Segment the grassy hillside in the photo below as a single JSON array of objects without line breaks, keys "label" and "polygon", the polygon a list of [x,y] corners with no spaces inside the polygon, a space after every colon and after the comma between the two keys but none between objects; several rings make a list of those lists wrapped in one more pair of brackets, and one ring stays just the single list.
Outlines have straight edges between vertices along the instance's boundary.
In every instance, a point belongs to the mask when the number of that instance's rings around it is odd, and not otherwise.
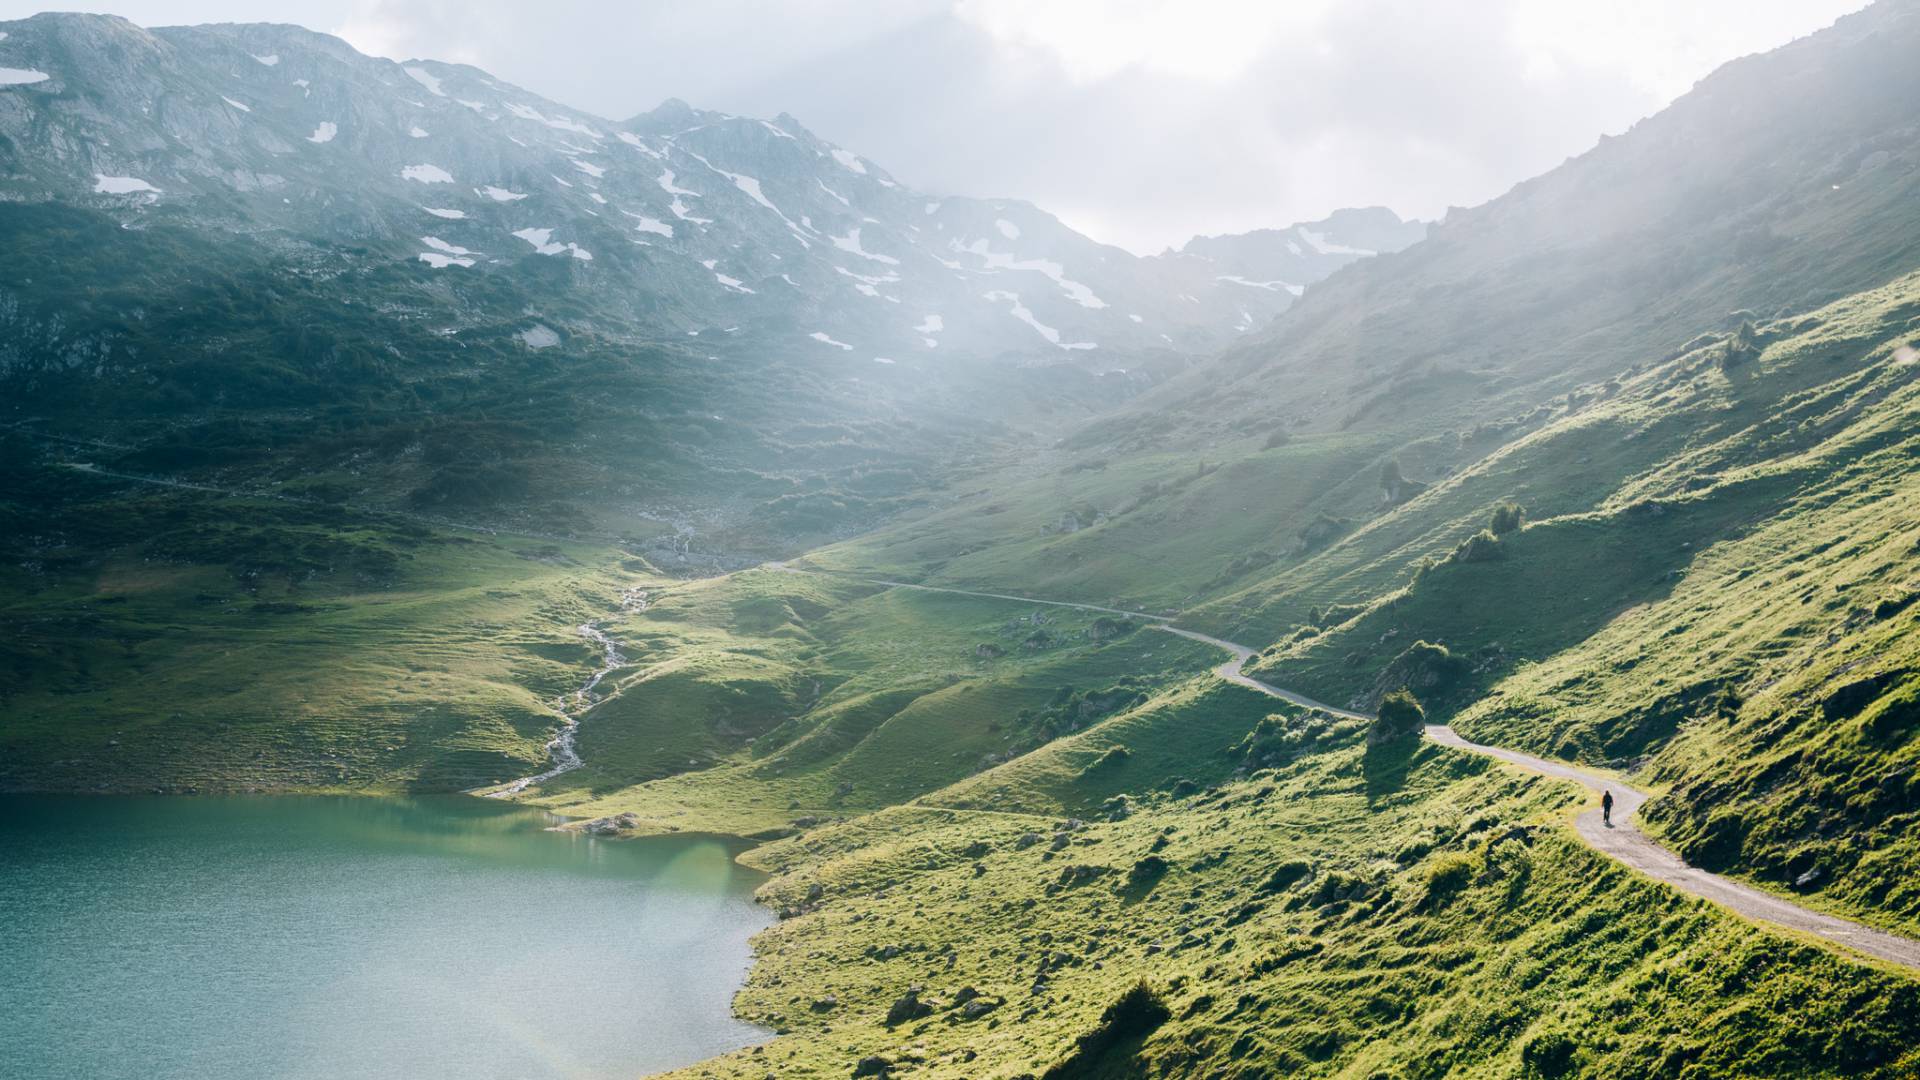
[{"label": "grassy hillside", "polygon": [[[1635,473],[1665,458],[1701,413],[1649,394],[1646,413],[1569,430],[1565,422],[1646,384],[1648,371],[1744,326],[1778,327],[1849,296],[1883,287],[1920,266],[1919,150],[1906,104],[1916,95],[1912,72],[1877,76],[1920,43],[1920,17],[1909,3],[1880,3],[1809,39],[1725,66],[1664,112],[1482,207],[1450,213],[1421,245],[1349,267],[1316,285],[1270,331],[1075,430],[1055,447],[919,516],[815,554],[820,564],[950,584],[1029,583],[1058,595],[1193,611],[1197,625],[1270,637],[1306,622],[1311,608],[1365,602],[1401,585],[1418,557],[1441,557],[1483,524],[1493,501],[1518,497],[1537,519],[1590,509]],[[1747,390],[1737,381],[1727,406],[1767,408],[1786,387],[1765,380]],[[1451,491],[1412,516],[1391,513],[1436,485]],[[1528,447],[1529,435],[1557,427],[1550,445]],[[1477,484],[1447,483],[1472,468]]]},{"label": "grassy hillside", "polygon": [[[757,941],[759,961],[736,1007],[781,1033],[774,1041],[685,1071],[687,1076],[840,1076],[881,1067],[922,1076],[1349,1075],[1897,1076],[1913,1069],[1915,983],[1766,933],[1640,879],[1584,849],[1561,830],[1572,790],[1414,742],[1362,750],[1352,734],[1275,771],[1138,798],[1124,811],[1086,817],[1090,798],[1063,797],[1050,779],[1076,771],[1075,750],[1065,741],[980,778],[1029,812],[947,809],[968,799],[945,794],[760,848],[747,858],[777,875],[764,892],[785,918]],[[1227,755],[1233,733],[1220,729],[1192,737],[1189,760]],[[1184,728],[1177,706],[1162,713],[1167,726]]]},{"label": "grassy hillside", "polygon": [[633,660],[612,682],[612,696],[584,716],[578,746],[588,765],[541,788],[539,801],[574,817],[636,814],[635,827],[756,833],[896,806],[1137,705],[1170,679],[1184,681],[1213,658],[1206,647],[1141,628],[1138,622],[1091,613],[876,586],[810,574],[759,570],[674,585],[659,593],[647,610],[609,627]]},{"label": "grassy hillside", "polygon": [[64,476],[61,514],[6,514],[0,576],[0,788],[41,790],[450,789],[490,783],[537,768],[557,720],[550,703],[577,685],[595,657],[571,627],[616,606],[621,588],[639,579],[603,550],[542,540],[474,535],[266,499],[249,502],[188,492],[136,493],[113,481],[81,475]]},{"label": "grassy hillside", "polygon": [[[1643,765],[1647,779],[1672,790],[1647,811],[1687,857],[1911,928],[1920,915],[1911,824],[1920,808],[1908,684],[1920,558],[1912,543],[1920,387],[1913,316],[1920,311],[1920,279],[1910,278],[1785,324],[1764,326],[1749,355],[1731,358],[1723,340],[1638,374],[1613,398],[1559,421],[1412,502],[1392,516],[1429,524],[1429,553],[1476,524],[1463,506],[1553,490],[1565,510],[1570,487],[1553,482],[1562,471],[1616,474],[1618,484],[1591,504],[1405,567],[1410,583],[1329,615],[1269,650],[1260,676],[1333,700],[1369,703],[1406,684],[1473,737],[1614,766]],[[1388,549],[1380,574],[1418,550]],[[1592,448],[1625,446],[1603,463]]]}]

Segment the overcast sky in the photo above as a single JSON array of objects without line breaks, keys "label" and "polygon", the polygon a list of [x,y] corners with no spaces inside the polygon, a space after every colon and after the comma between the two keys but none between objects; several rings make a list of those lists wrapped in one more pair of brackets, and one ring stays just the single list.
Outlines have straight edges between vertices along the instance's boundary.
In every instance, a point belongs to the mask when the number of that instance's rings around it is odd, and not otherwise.
[{"label": "overcast sky", "polygon": [[[1436,217],[1448,206],[1479,204],[1659,109],[1725,60],[1784,44],[1865,5],[1862,0],[776,0],[282,0],[99,0],[98,7],[149,25],[274,18],[341,35],[366,53],[468,62],[546,97],[616,120],[678,96],[697,106],[765,117],[788,111],[817,133],[881,164],[903,181],[930,192],[1026,198],[1097,238],[1149,253],[1198,233],[1232,232],[1317,218],[1340,206],[1386,204],[1405,216]],[[0,18],[23,17],[41,5],[0,0]]]}]

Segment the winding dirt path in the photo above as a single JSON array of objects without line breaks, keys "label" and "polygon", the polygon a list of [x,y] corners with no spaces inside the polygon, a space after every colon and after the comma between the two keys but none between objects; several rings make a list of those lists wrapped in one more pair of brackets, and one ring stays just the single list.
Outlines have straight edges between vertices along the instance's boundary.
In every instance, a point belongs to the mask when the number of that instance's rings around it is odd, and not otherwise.
[{"label": "winding dirt path", "polygon": [[[1690,865],[1643,833],[1634,818],[1649,796],[1615,779],[1566,763],[1469,741],[1447,726],[1427,726],[1424,737],[1438,745],[1499,760],[1534,773],[1578,783],[1596,795],[1611,790],[1615,800],[1610,824],[1596,803],[1580,813],[1575,822],[1576,832],[1589,846],[1637,872],[1728,909],[1741,916],[1811,936],[1908,969],[1920,970],[1920,942],[1797,905],[1791,901]],[[1162,624],[1154,628],[1220,647],[1232,653],[1234,658],[1214,670],[1219,677],[1300,706],[1354,719],[1372,720],[1370,715],[1337,708],[1249,677],[1242,670],[1255,651],[1242,645]]]}]

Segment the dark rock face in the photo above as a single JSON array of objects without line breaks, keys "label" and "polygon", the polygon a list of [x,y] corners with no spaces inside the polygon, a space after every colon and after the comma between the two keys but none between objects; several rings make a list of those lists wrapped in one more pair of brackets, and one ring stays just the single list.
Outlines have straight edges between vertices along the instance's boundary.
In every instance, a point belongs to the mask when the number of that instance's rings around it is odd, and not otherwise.
[{"label": "dark rock face", "polygon": [[889,1027],[931,1015],[933,1007],[919,998],[919,987],[911,987],[890,1006],[885,1021]]}]

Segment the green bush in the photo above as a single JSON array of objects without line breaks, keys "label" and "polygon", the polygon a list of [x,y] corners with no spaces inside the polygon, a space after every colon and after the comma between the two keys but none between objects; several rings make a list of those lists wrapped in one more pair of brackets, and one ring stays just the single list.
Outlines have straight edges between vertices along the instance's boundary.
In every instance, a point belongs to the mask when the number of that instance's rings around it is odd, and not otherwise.
[{"label": "green bush", "polygon": [[1571,1037],[1562,1032],[1551,1032],[1533,1036],[1522,1047],[1522,1063],[1529,1075],[1553,1077],[1566,1075],[1574,1069],[1578,1048]]},{"label": "green bush", "polygon": [[1369,735],[1370,741],[1381,742],[1419,735],[1425,724],[1425,713],[1420,703],[1408,689],[1403,688],[1387,695],[1382,701]]},{"label": "green bush", "polygon": [[1504,543],[1490,530],[1484,529],[1463,541],[1449,557],[1449,561],[1456,563],[1472,563],[1496,561],[1505,557]]},{"label": "green bush", "polygon": [[1160,993],[1142,979],[1104,1011],[1096,1027],[1078,1039],[1074,1052],[1047,1070],[1042,1080],[1067,1080],[1093,1074],[1104,1056],[1128,1042],[1145,1038],[1171,1018],[1172,1014]]},{"label": "green bush", "polygon": [[1135,862],[1129,872],[1127,881],[1129,889],[1141,889],[1154,883],[1168,872],[1170,865],[1163,857],[1156,855],[1148,855]]},{"label": "green bush", "polygon": [[1907,684],[1879,698],[1861,713],[1860,728],[1863,737],[1872,743],[1887,744],[1902,740],[1920,724],[1920,680]]},{"label": "green bush", "polygon": [[1490,520],[1490,531],[1497,536],[1501,536],[1516,531],[1525,524],[1525,510],[1513,501],[1504,501],[1495,507]]},{"label": "green bush", "polygon": [[1262,892],[1271,893],[1278,892],[1311,874],[1312,865],[1304,859],[1289,859],[1278,865],[1270,874],[1261,887]]},{"label": "green bush", "polygon": [[1445,905],[1470,883],[1476,870],[1474,860],[1466,855],[1457,853],[1444,856],[1433,861],[1427,869],[1424,882],[1424,891],[1420,904],[1421,910],[1433,910]]}]

